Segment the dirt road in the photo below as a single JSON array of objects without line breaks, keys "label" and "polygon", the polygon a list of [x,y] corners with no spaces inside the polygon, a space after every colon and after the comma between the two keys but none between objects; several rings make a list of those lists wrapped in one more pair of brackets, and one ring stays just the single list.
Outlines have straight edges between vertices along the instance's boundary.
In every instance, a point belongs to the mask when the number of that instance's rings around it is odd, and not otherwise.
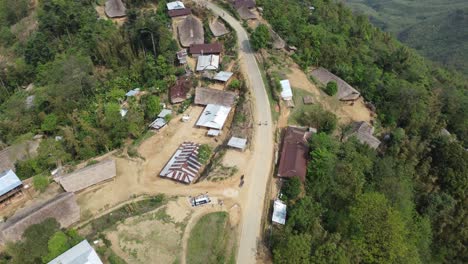
[{"label": "dirt road", "polygon": [[263,206],[268,178],[271,176],[274,146],[273,137],[273,132],[270,106],[264,83],[252,49],[250,45],[247,33],[240,23],[221,8],[210,2],[206,2],[207,8],[211,10],[217,15],[225,20],[237,32],[242,69],[243,70],[251,88],[255,104],[255,123],[262,122],[262,125],[258,126],[253,137],[255,147],[248,168],[246,175],[246,181],[251,181],[246,190],[242,190],[244,199],[242,211],[241,232],[239,250],[237,258],[237,262],[242,264],[255,263],[257,242],[260,238],[261,221],[263,212]]}]

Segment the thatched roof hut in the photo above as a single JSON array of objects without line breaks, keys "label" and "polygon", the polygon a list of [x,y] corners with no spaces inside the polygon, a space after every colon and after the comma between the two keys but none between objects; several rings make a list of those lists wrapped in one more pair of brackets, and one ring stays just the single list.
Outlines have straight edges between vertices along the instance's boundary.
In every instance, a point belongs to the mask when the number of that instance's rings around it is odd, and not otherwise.
[{"label": "thatched roof hut", "polygon": [[231,1],[233,5],[236,9],[241,7],[244,6],[250,9],[250,8],[254,8],[256,6],[256,2],[253,0],[231,0]]},{"label": "thatched roof hut", "polygon": [[55,218],[62,228],[68,227],[80,219],[80,209],[76,201],[75,195],[72,193],[62,193],[49,200],[38,204],[37,204],[17,213],[0,226],[0,243],[4,243],[8,241],[15,241],[20,240],[24,231],[30,226],[41,222],[48,218]]},{"label": "thatched roof hut", "polygon": [[116,176],[116,165],[114,160],[106,160],[91,166],[88,166],[81,169],[73,172],[69,174],[56,178],[56,181],[60,183],[64,189],[68,192],[76,192],[82,190],[91,186],[110,179]]},{"label": "thatched roof hut", "polygon": [[362,122],[354,122],[351,126],[351,131],[346,135],[345,140],[346,140],[354,136],[362,143],[367,145],[376,150],[381,143],[380,140],[373,136],[374,131],[374,127],[368,123],[364,121],[360,121]]},{"label": "thatched roof hut", "polygon": [[256,19],[256,16],[246,5],[242,6],[237,9],[236,9],[240,17],[245,20],[254,19]]},{"label": "thatched roof hut", "polygon": [[188,47],[192,44],[204,44],[204,31],[202,22],[199,19],[192,15],[188,15],[178,26],[178,33],[181,46]]},{"label": "thatched roof hut", "polygon": [[200,88],[196,88],[195,97],[195,104],[202,105],[215,104],[213,105],[229,106],[229,107],[233,105],[235,101],[237,95],[233,92],[219,90],[199,87]]},{"label": "thatched roof hut", "polygon": [[219,18],[215,18],[209,25],[209,27],[215,37],[219,37],[229,33],[229,31],[226,27],[223,22],[219,21]]},{"label": "thatched roof hut", "polygon": [[126,16],[126,9],[122,1],[120,0],[107,0],[105,4],[105,12],[108,17],[113,18],[123,17]]},{"label": "thatched roof hut", "polygon": [[360,96],[360,93],[350,85],[340,78],[332,73],[325,69],[320,67],[320,68],[313,70],[311,74],[315,78],[324,85],[331,81],[335,81],[337,84],[338,88],[337,97],[342,101],[353,101],[357,100]]},{"label": "thatched roof hut", "polygon": [[180,103],[186,100],[191,87],[191,82],[189,77],[185,76],[183,77],[182,77],[177,80],[175,85],[170,88],[170,99],[172,104]]},{"label": "thatched roof hut", "polygon": [[278,49],[282,49],[284,48],[286,44],[285,42],[274,30],[270,29],[270,34],[273,44],[273,48]]}]

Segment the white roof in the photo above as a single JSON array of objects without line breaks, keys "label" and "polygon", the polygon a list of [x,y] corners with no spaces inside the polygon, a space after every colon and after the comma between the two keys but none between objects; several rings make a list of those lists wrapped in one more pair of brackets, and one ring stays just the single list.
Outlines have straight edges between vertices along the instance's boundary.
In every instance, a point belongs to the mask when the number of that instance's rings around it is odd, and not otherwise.
[{"label": "white roof", "polygon": [[199,126],[206,127],[214,129],[222,129],[223,126],[228,116],[231,109],[231,107],[222,106],[220,105],[208,104],[205,108],[200,117],[198,120],[196,125]]},{"label": "white roof", "polygon": [[121,117],[125,117],[128,112],[128,110],[123,108],[121,110],[120,108],[120,113]]},{"label": "white roof", "polygon": [[90,245],[87,240],[83,240],[83,241],[76,245],[59,256],[48,263],[49,264],[103,264],[98,255]]},{"label": "white roof", "polygon": [[286,208],[287,208],[286,204],[285,204],[279,200],[275,200],[274,203],[274,208],[272,217],[272,221],[276,223],[284,225],[286,221]]},{"label": "white roof", "polygon": [[202,56],[198,56],[198,59],[196,69],[197,71],[212,70],[217,70],[219,67],[219,62],[220,56],[218,55],[200,55]]},{"label": "white roof", "polygon": [[157,117],[159,118],[157,118],[148,126],[155,129],[159,129],[163,127],[167,124],[166,120],[163,118]]},{"label": "white roof", "polygon": [[21,185],[22,183],[21,181],[15,173],[10,169],[10,170],[5,171],[0,173],[0,196],[5,194]]},{"label": "white roof", "polygon": [[284,100],[288,100],[292,99],[293,93],[292,95],[292,91],[289,80],[281,80],[280,82],[282,90],[281,92],[281,96]]},{"label": "white roof", "polygon": [[163,118],[167,116],[172,114],[172,110],[168,109],[164,109],[159,113],[158,117],[160,118]]},{"label": "white roof", "polygon": [[135,89],[128,91],[126,94],[127,97],[132,97],[137,95],[138,93],[139,95],[140,89],[141,88],[135,88]]},{"label": "white roof", "polygon": [[216,129],[210,129],[207,133],[207,135],[212,136],[216,136],[220,135],[221,131]]},{"label": "white roof", "polygon": [[231,137],[231,138],[228,142],[228,146],[240,149],[245,149],[247,141],[247,139],[235,137]]},{"label": "white roof", "polygon": [[221,71],[215,75],[213,79],[220,81],[226,82],[231,78],[233,74],[232,72]]},{"label": "white roof", "polygon": [[180,9],[184,9],[185,7],[183,3],[184,2],[178,1],[173,1],[175,2],[171,2],[167,3],[167,9],[170,10]]}]

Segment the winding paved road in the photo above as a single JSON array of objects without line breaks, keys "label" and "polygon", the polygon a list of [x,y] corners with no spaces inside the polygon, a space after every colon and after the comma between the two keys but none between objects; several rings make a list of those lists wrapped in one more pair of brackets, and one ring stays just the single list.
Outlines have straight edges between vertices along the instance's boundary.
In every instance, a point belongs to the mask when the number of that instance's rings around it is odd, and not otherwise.
[{"label": "winding paved road", "polygon": [[[225,11],[216,5],[210,2],[205,2],[207,8],[211,10],[217,15],[225,20],[237,32],[239,48],[239,54],[243,70],[253,94],[255,105],[255,123],[262,122],[261,126],[258,126],[253,137],[254,143],[254,148],[252,158],[247,169],[246,181],[252,181],[244,186],[250,189],[242,190],[247,192],[246,200],[243,204],[242,211],[241,232],[237,263],[244,264],[255,263],[256,256],[257,242],[260,241],[261,222],[266,189],[268,179],[271,175],[274,149],[273,132],[271,116],[271,110],[263,79],[249,41],[247,33],[240,23]],[[266,121],[267,125],[262,124]]]}]

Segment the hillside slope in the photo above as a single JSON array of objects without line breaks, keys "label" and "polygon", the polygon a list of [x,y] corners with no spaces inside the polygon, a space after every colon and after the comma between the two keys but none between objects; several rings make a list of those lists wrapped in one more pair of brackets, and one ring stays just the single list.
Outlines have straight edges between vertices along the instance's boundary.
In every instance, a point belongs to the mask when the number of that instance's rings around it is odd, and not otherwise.
[{"label": "hillside slope", "polygon": [[468,65],[467,61],[468,55],[468,27],[466,26],[468,22],[468,1],[460,0],[432,0],[422,1],[400,0],[383,0],[379,1],[365,0],[348,0],[343,1],[356,12],[362,13],[368,15],[373,24],[388,32],[392,33],[396,36],[403,42],[416,49],[423,55],[450,68],[458,70],[468,76]]}]

